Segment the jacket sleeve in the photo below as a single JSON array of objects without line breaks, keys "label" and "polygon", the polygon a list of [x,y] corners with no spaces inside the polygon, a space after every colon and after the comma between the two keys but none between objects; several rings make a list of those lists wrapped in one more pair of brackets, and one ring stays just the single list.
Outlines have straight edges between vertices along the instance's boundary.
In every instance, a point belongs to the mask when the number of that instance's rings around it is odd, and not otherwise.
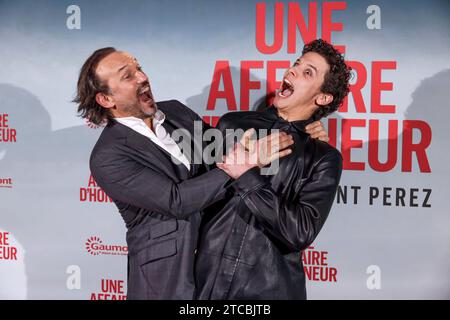
[{"label": "jacket sleeve", "polygon": [[216,168],[196,177],[179,182],[174,181],[169,177],[141,164],[128,156],[114,156],[99,153],[91,161],[91,172],[98,185],[113,199],[151,211],[155,211],[179,219],[188,219],[190,215],[223,198],[230,178],[224,171]]},{"label": "jacket sleeve", "polygon": [[[304,185],[294,199],[287,199],[283,194],[278,194],[273,190],[267,177],[261,175],[258,168],[249,170],[233,183],[233,186],[257,221],[261,223],[265,230],[283,243],[293,251],[302,251],[312,244],[325,222],[331,208],[340,179],[342,168],[342,158],[339,152],[334,149],[325,154],[313,169],[309,179]],[[298,183],[302,177],[297,177]]]}]

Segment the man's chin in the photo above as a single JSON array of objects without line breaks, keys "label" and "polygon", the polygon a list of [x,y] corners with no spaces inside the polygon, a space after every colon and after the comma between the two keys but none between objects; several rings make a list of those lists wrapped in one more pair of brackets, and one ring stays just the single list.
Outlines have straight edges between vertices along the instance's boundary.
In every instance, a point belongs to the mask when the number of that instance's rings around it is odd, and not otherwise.
[{"label": "man's chin", "polygon": [[289,105],[289,103],[288,98],[281,97],[277,94],[274,99],[273,102],[274,107],[278,109],[283,109],[288,107]]},{"label": "man's chin", "polygon": [[145,115],[152,117],[154,116],[158,109],[157,108],[156,104],[152,101],[151,102],[141,105],[141,109]]}]

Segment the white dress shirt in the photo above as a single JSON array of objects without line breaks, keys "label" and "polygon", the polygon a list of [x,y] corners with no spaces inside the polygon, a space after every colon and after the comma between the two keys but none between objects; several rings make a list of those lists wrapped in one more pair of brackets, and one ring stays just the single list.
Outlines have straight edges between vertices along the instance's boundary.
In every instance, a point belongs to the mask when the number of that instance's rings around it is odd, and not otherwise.
[{"label": "white dress shirt", "polygon": [[115,118],[116,121],[149,138],[153,142],[165,150],[174,158],[184,165],[190,171],[190,163],[177,144],[171,137],[169,133],[165,129],[162,124],[165,120],[165,115],[162,111],[158,110],[155,114],[152,125],[153,123],[154,132],[147,126],[143,120],[135,117],[127,117]]}]

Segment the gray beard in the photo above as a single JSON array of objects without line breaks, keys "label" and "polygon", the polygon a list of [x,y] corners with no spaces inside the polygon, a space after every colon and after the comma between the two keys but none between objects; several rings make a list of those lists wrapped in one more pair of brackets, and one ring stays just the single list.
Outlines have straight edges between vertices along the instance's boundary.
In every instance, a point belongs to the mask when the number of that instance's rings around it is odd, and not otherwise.
[{"label": "gray beard", "polygon": [[141,110],[139,106],[132,106],[126,107],[125,111],[134,111],[130,114],[132,114],[132,116],[143,120],[146,119],[150,118],[153,119],[155,114],[156,113],[158,109],[155,102],[154,107],[154,111],[150,112],[152,113],[147,113],[142,110]]}]

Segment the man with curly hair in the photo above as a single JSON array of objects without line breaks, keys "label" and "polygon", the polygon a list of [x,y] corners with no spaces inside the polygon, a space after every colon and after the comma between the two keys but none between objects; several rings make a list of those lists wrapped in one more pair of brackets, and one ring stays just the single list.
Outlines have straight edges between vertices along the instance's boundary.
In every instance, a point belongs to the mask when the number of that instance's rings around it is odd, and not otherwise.
[{"label": "man with curly hair", "polygon": [[[305,126],[336,111],[349,91],[350,68],[346,65],[342,55],[331,45],[322,40],[316,40],[304,46],[301,57],[285,72],[282,84],[275,97],[273,105],[263,112],[235,112],[224,115],[217,126],[225,134],[227,129],[277,129],[288,132],[294,139],[293,152],[280,160],[278,171],[272,175],[262,175],[259,166],[249,170],[233,182],[233,192],[228,194],[226,199],[210,208],[203,221],[202,232],[196,265],[197,299],[306,299],[305,276],[301,259],[301,252],[310,246],[323,226],[332,206],[342,171],[342,160],[340,152],[325,142],[314,139],[305,131]],[[227,172],[228,165],[232,164],[236,157],[234,148],[219,166]],[[251,130],[244,135],[247,148],[252,149],[259,148],[258,142],[250,139]]]}]

